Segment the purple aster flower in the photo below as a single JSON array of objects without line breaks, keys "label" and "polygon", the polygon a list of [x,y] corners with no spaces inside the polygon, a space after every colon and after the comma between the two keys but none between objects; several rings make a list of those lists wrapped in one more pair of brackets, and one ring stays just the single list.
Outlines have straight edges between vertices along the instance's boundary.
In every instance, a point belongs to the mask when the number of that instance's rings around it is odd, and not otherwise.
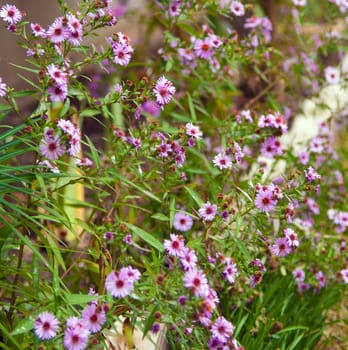
[{"label": "purple aster flower", "polygon": [[195,252],[191,249],[187,247],[184,247],[182,253],[181,257],[180,255],[180,260],[181,266],[184,271],[187,271],[191,269],[195,269],[198,259]]},{"label": "purple aster flower", "polygon": [[34,326],[34,331],[37,337],[42,340],[47,340],[52,338],[56,336],[59,323],[59,322],[56,317],[52,314],[48,312],[44,312],[39,315],[35,321]]},{"label": "purple aster flower", "polygon": [[213,47],[209,38],[204,38],[206,39],[197,39],[194,43],[194,49],[196,56],[204,59],[208,59],[214,54]]},{"label": "purple aster flower", "polygon": [[106,278],[105,283],[105,287],[108,292],[114,297],[119,298],[123,298],[129,295],[134,289],[134,285],[133,281],[129,278],[127,273],[124,269],[119,272],[112,271]]},{"label": "purple aster flower", "polygon": [[143,111],[149,114],[154,117],[159,117],[161,110],[160,106],[154,101],[150,100],[147,100],[147,101],[143,103],[141,107],[142,111]]},{"label": "purple aster flower", "polygon": [[128,234],[124,237],[123,242],[129,245],[132,243],[132,235],[130,234]]},{"label": "purple aster flower", "polygon": [[63,25],[63,17],[59,17],[50,25],[47,31],[47,36],[51,42],[56,44],[62,42],[66,39],[67,39],[69,34],[68,31],[67,27]]},{"label": "purple aster flower", "polygon": [[256,196],[254,202],[255,206],[261,211],[264,212],[268,212],[272,211],[277,203],[277,202],[274,198],[272,191],[268,190],[264,190],[266,191],[259,191]]},{"label": "purple aster flower", "polygon": [[324,287],[326,282],[326,278],[323,272],[321,271],[320,271],[316,273],[315,276],[318,282],[319,286],[319,288],[323,288]]},{"label": "purple aster flower", "polygon": [[201,139],[203,135],[202,131],[200,130],[198,126],[195,126],[191,123],[187,123],[185,127],[186,129],[186,133],[187,135],[192,137],[196,139]]},{"label": "purple aster flower", "polygon": [[181,211],[176,213],[175,213],[173,221],[173,227],[177,230],[182,232],[186,232],[190,230],[191,229],[193,225],[193,221],[192,217],[186,214],[185,212]]},{"label": "purple aster flower", "polygon": [[39,148],[43,156],[50,160],[55,160],[57,159],[65,153],[65,149],[63,145],[60,144],[60,139],[58,135],[52,135],[52,137],[49,137],[45,136],[41,141]]},{"label": "purple aster flower", "polygon": [[4,19],[2,20],[4,21],[11,25],[11,24],[15,24],[21,21],[22,17],[23,17],[21,12],[16,6],[7,4],[0,8],[0,18]]},{"label": "purple aster flower", "polygon": [[234,327],[231,322],[227,321],[222,315],[215,320],[210,330],[213,336],[217,337],[220,341],[225,342],[227,341],[229,337],[233,334],[234,328]]},{"label": "purple aster flower", "polygon": [[341,276],[345,284],[348,284],[348,269],[342,269],[339,273]]},{"label": "purple aster flower", "polygon": [[213,161],[214,165],[220,169],[221,170],[225,169],[232,168],[232,162],[230,157],[223,152],[221,152],[214,157]]},{"label": "purple aster flower", "polygon": [[300,269],[297,269],[292,272],[293,276],[297,283],[298,282],[303,282],[305,279],[305,274],[304,270]]},{"label": "purple aster flower", "polygon": [[171,234],[170,235],[170,240],[165,240],[164,243],[164,247],[167,253],[167,254],[175,256],[182,256],[185,244],[184,241],[183,237],[181,235]]},{"label": "purple aster flower", "polygon": [[102,327],[106,320],[106,315],[104,310],[96,304],[93,303],[88,306],[82,311],[82,319],[85,321],[87,329],[92,333],[96,333],[100,331]]},{"label": "purple aster flower", "polygon": [[51,64],[47,66],[47,72],[50,78],[54,80],[55,84],[59,86],[61,85],[65,85],[67,82],[67,74],[61,69],[55,65],[53,64]]},{"label": "purple aster flower", "polygon": [[157,81],[153,90],[154,94],[155,94],[157,103],[161,106],[162,106],[169,103],[176,91],[176,90],[171,81],[167,80],[164,76],[161,76]]},{"label": "purple aster flower", "polygon": [[67,320],[67,328],[64,334],[63,343],[65,350],[82,350],[86,349],[88,343],[88,339],[90,334],[86,321],[82,319],[78,319],[77,317],[72,317]]},{"label": "purple aster flower", "polygon": [[36,23],[31,23],[30,25],[33,32],[34,36],[38,37],[45,38],[46,34],[46,32],[40,24]]},{"label": "purple aster flower", "polygon": [[192,270],[185,271],[184,282],[185,287],[189,289],[195,296],[199,297],[203,297],[203,298],[207,296],[209,292],[209,288],[208,281],[205,275],[202,271],[194,269]]},{"label": "purple aster flower", "polygon": [[161,327],[160,324],[156,323],[154,323],[151,328],[151,332],[154,334],[156,334],[160,331]]},{"label": "purple aster flower", "polygon": [[230,10],[234,15],[239,16],[244,16],[245,12],[245,10],[244,6],[241,2],[237,1],[233,1],[230,7]]},{"label": "purple aster flower", "polygon": [[278,238],[275,242],[270,248],[273,254],[277,256],[281,256],[283,257],[291,253],[291,247],[289,246],[287,238],[283,237],[282,238]]},{"label": "purple aster flower", "polygon": [[212,221],[215,217],[217,213],[217,207],[215,204],[211,204],[208,200],[208,202],[204,203],[202,207],[199,209],[199,213],[200,217],[206,221]]},{"label": "purple aster flower", "polygon": [[129,266],[121,268],[120,273],[125,274],[132,283],[134,283],[136,282],[140,279],[141,275],[140,271],[137,269],[132,267],[132,266]]},{"label": "purple aster flower", "polygon": [[290,228],[287,228],[283,231],[286,238],[289,246],[291,247],[295,247],[299,246],[299,241],[296,233]]},{"label": "purple aster flower", "polygon": [[238,273],[238,269],[237,266],[232,259],[225,259],[225,262],[226,266],[223,272],[223,278],[225,279],[231,284],[235,283],[235,279]]},{"label": "purple aster flower", "polygon": [[103,236],[104,240],[108,242],[112,241],[114,238],[114,233],[110,231],[107,231]]},{"label": "purple aster flower", "polygon": [[49,87],[48,91],[50,99],[53,102],[61,102],[65,100],[67,96],[68,92],[68,88],[67,85],[54,85]]}]

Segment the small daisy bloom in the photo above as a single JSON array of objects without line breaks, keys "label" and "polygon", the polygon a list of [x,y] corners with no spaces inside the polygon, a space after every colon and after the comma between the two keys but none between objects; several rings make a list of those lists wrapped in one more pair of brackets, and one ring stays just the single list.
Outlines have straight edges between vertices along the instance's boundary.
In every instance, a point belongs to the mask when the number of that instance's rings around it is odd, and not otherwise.
[{"label": "small daisy bloom", "polygon": [[174,234],[170,234],[170,240],[165,240],[164,243],[164,247],[166,251],[169,255],[181,257],[179,256],[182,256],[184,247],[185,247],[184,242],[184,240],[182,236]]},{"label": "small daisy bloom", "polygon": [[4,21],[11,25],[11,24],[15,24],[22,20],[22,14],[21,12],[16,6],[7,4],[3,6],[2,6],[0,10],[0,18],[4,19],[2,20]]},{"label": "small daisy bloom", "polygon": [[47,72],[50,78],[54,80],[54,82],[58,85],[65,85],[67,82],[67,76],[65,72],[54,64],[49,64],[51,65],[47,66]]},{"label": "small daisy bloom", "polygon": [[83,350],[87,348],[88,340],[90,333],[86,321],[82,319],[78,319],[77,317],[72,317],[67,320],[67,328],[64,334],[63,343],[65,350]]},{"label": "small daisy bloom", "polygon": [[295,277],[296,282],[304,282],[305,278],[305,272],[301,269],[297,269],[292,272],[294,279]]},{"label": "small daisy bloom", "polygon": [[231,12],[235,15],[238,16],[244,16],[245,12],[245,10],[244,6],[241,2],[237,1],[233,1],[230,7]]},{"label": "small daisy bloom", "polygon": [[329,66],[325,68],[324,72],[327,83],[331,84],[335,84],[339,83],[340,79],[340,72],[338,68],[330,66]]},{"label": "small daisy bloom", "polygon": [[51,137],[47,137],[45,136],[42,140],[39,147],[41,154],[46,158],[50,160],[55,160],[57,159],[65,153],[65,150],[64,146],[60,144],[60,139],[58,135],[54,135]]},{"label": "small daisy bloom", "polygon": [[339,272],[339,273],[341,276],[345,284],[348,284],[348,269],[344,269]]},{"label": "small daisy bloom", "polygon": [[65,100],[67,96],[68,90],[67,85],[56,85],[49,87],[48,91],[50,99],[53,102],[61,102]]},{"label": "small daisy bloom", "polygon": [[200,217],[206,221],[212,221],[215,217],[217,213],[217,207],[215,204],[211,204],[208,200],[208,202],[204,203],[202,207],[199,209],[199,213]]},{"label": "small daisy bloom", "polygon": [[57,44],[62,42],[66,39],[68,38],[69,33],[67,27],[63,25],[63,18],[59,17],[50,25],[47,31],[47,36],[51,42]]},{"label": "small daisy bloom", "polygon": [[106,315],[104,310],[99,306],[93,303],[88,306],[82,311],[82,319],[86,322],[86,326],[88,330],[92,333],[96,333],[100,331],[103,325],[106,321]]},{"label": "small daisy bloom", "polygon": [[39,315],[35,321],[34,326],[34,331],[38,338],[42,340],[47,340],[52,338],[56,336],[58,328],[59,322],[56,317],[52,314],[48,312],[44,312]]},{"label": "small daisy bloom", "polygon": [[193,292],[195,296],[200,297],[206,297],[209,293],[209,288],[208,281],[205,275],[202,271],[194,269],[193,270],[189,270],[185,272],[184,281],[184,285]]},{"label": "small daisy bloom", "polygon": [[60,119],[59,118],[58,124],[57,122],[58,127],[62,129],[63,132],[71,136],[72,136],[76,133],[76,129],[72,122],[68,120]]},{"label": "small daisy bloom", "polygon": [[133,291],[134,287],[133,281],[129,278],[126,272],[126,271],[123,270],[119,272],[112,271],[106,278],[105,283],[105,287],[108,292],[114,297],[119,298],[123,298],[127,296]]},{"label": "small daisy bloom", "polygon": [[173,227],[177,230],[182,232],[186,232],[190,230],[191,229],[193,225],[193,221],[192,217],[188,215],[182,211],[175,213],[173,221]]},{"label": "small daisy bloom", "polygon": [[46,32],[40,24],[36,23],[31,23],[30,26],[34,35],[34,36],[44,38],[46,37]]},{"label": "small daisy bloom", "polygon": [[215,320],[210,330],[213,336],[217,337],[220,341],[225,342],[226,342],[233,333],[234,329],[234,327],[231,322],[227,321],[222,315]]},{"label": "small daisy bloom", "polygon": [[283,230],[284,234],[284,235],[287,240],[289,246],[291,247],[295,247],[299,246],[299,241],[296,233],[290,228],[287,228]]},{"label": "small daisy bloom", "polygon": [[232,161],[230,157],[223,152],[221,152],[214,157],[213,161],[214,165],[220,169],[220,170],[233,168],[232,167]]},{"label": "small daisy bloom", "polygon": [[287,238],[283,237],[282,238],[278,238],[275,242],[270,248],[273,254],[277,256],[281,256],[283,257],[291,253],[291,248],[288,244]]},{"label": "small daisy bloom", "polygon": [[157,81],[153,90],[155,94],[157,103],[161,106],[165,105],[165,104],[169,103],[176,91],[176,90],[171,81],[167,80],[164,76],[161,76]]},{"label": "small daisy bloom", "polygon": [[201,132],[198,126],[195,126],[191,123],[187,123],[186,126],[186,133],[187,135],[192,137],[196,139],[201,139],[203,135],[202,130]]},{"label": "small daisy bloom", "polygon": [[274,198],[272,191],[268,190],[264,191],[262,191],[258,192],[255,198],[254,203],[257,208],[262,212],[268,212],[272,211],[277,203],[277,202]]},{"label": "small daisy bloom", "polygon": [[185,271],[192,270],[196,268],[197,263],[198,259],[195,252],[191,249],[187,247],[184,247],[181,257],[180,261],[182,269]]}]

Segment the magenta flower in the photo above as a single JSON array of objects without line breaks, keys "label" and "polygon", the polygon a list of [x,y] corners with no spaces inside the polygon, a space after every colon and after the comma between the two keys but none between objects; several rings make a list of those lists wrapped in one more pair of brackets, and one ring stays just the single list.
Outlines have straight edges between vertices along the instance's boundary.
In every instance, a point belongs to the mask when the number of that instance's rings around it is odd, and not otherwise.
[{"label": "magenta flower", "polygon": [[187,135],[192,137],[193,138],[198,139],[202,138],[203,134],[201,130],[200,130],[198,126],[195,126],[191,123],[187,123],[186,126],[186,133]]},{"label": "magenta flower", "polygon": [[40,24],[36,23],[31,23],[30,25],[33,32],[34,36],[44,38],[46,37],[46,32]]},{"label": "magenta flower", "polygon": [[50,41],[53,43],[57,44],[62,42],[66,39],[67,39],[69,34],[68,31],[67,27],[63,25],[63,17],[59,17],[50,25],[48,29],[46,34]]},{"label": "magenta flower", "polygon": [[341,276],[345,284],[348,284],[348,269],[342,269],[339,273]]},{"label": "magenta flower", "polygon": [[197,264],[198,259],[195,252],[191,249],[187,247],[184,247],[182,254],[180,258],[180,263],[183,270],[186,271],[195,269]]},{"label": "magenta flower", "polygon": [[290,228],[287,228],[283,230],[285,237],[287,240],[289,246],[292,247],[298,247],[299,245],[299,241],[296,233]]},{"label": "magenta flower", "polygon": [[47,340],[52,338],[56,336],[58,328],[59,322],[56,317],[52,314],[48,312],[44,312],[39,315],[35,321],[34,326],[34,331],[37,337],[42,340]]},{"label": "magenta flower", "polygon": [[7,4],[3,6],[2,6],[0,10],[0,18],[1,18],[10,25],[12,25],[18,23],[22,18],[22,14],[21,12],[16,6]]},{"label": "magenta flower", "polygon": [[185,212],[181,211],[176,213],[175,213],[173,221],[173,227],[177,230],[182,232],[186,232],[190,230],[191,229],[193,225],[193,221],[192,217],[186,214]]},{"label": "magenta flower", "polygon": [[231,284],[235,283],[236,276],[238,275],[238,270],[237,266],[232,259],[228,258],[224,260],[226,261],[225,262],[226,266],[223,272],[223,278],[225,279]]},{"label": "magenta flower", "polygon": [[79,319],[76,317],[72,317],[67,320],[67,328],[64,334],[63,343],[65,350],[82,350],[86,349],[88,343],[88,339],[90,334],[87,323],[84,319]]},{"label": "magenta flower", "polygon": [[321,271],[320,271],[316,273],[315,276],[318,282],[319,286],[319,288],[323,288],[324,287],[326,282],[326,278],[323,272]]},{"label": "magenta flower", "polygon": [[50,99],[53,102],[61,102],[65,100],[67,96],[68,90],[67,85],[54,85],[50,87],[49,87],[48,91]]},{"label": "magenta flower", "polygon": [[212,221],[215,217],[217,213],[217,207],[215,204],[211,204],[208,200],[208,202],[204,203],[202,207],[199,210],[199,214],[202,219],[206,221]]},{"label": "magenta flower", "polygon": [[289,246],[287,238],[283,237],[282,238],[278,238],[275,242],[270,248],[272,253],[277,256],[281,256],[283,257],[291,253],[291,247]]},{"label": "magenta flower", "polygon": [[168,255],[169,254],[170,255],[179,257],[182,256],[184,247],[185,246],[183,237],[179,235],[174,234],[170,234],[170,240],[165,240],[164,243],[164,247]]},{"label": "magenta flower", "polygon": [[301,269],[297,269],[292,272],[293,276],[297,283],[302,282],[305,280],[305,272]]},{"label": "magenta flower", "polygon": [[114,297],[119,298],[123,298],[127,296],[132,292],[134,288],[134,284],[130,281],[128,277],[125,273],[121,274],[120,272],[111,272],[107,277],[105,283],[105,287],[108,292]]},{"label": "magenta flower", "polygon": [[267,189],[268,190],[263,191],[259,191],[256,196],[254,202],[255,206],[262,212],[268,212],[272,211],[277,203],[277,202],[274,198],[273,193],[272,191]]},{"label": "magenta flower", "polygon": [[171,81],[167,80],[164,76],[161,76],[157,81],[153,90],[155,94],[157,103],[161,106],[162,106],[169,103],[176,91],[176,90]]},{"label": "magenta flower", "polygon": [[214,165],[220,169],[220,170],[232,168],[232,162],[230,157],[223,152],[221,152],[214,157],[213,161]]},{"label": "magenta flower", "polygon": [[42,139],[39,147],[40,151],[44,157],[50,160],[55,160],[57,159],[65,153],[65,149],[63,145],[60,144],[60,139],[58,135],[53,135],[49,138],[46,134],[43,139]]},{"label": "magenta flower", "polygon": [[209,288],[208,281],[205,275],[202,271],[194,269],[193,270],[189,270],[185,272],[184,280],[184,284],[195,296],[199,297],[203,297],[203,298],[207,296],[209,292]]},{"label": "magenta flower", "polygon": [[54,64],[49,64],[51,65],[47,66],[47,72],[50,77],[50,78],[54,80],[55,84],[59,86],[67,84],[67,76],[65,72]]},{"label": "magenta flower", "polygon": [[106,320],[106,315],[104,310],[100,307],[93,303],[88,306],[82,311],[82,319],[85,321],[86,327],[91,333],[96,333],[100,331],[102,327]]},{"label": "magenta flower", "polygon": [[206,39],[199,39],[195,41],[194,45],[194,49],[196,56],[204,59],[208,59],[212,56],[214,52],[212,49],[213,48],[211,44],[211,42],[209,38],[204,38]]},{"label": "magenta flower", "polygon": [[213,336],[217,337],[220,341],[225,342],[232,336],[234,329],[234,327],[231,322],[227,321],[222,315],[215,320],[210,330]]},{"label": "magenta flower", "polygon": [[245,10],[244,6],[241,2],[237,1],[233,1],[230,7],[231,12],[235,15],[238,16],[244,16],[245,12]]}]

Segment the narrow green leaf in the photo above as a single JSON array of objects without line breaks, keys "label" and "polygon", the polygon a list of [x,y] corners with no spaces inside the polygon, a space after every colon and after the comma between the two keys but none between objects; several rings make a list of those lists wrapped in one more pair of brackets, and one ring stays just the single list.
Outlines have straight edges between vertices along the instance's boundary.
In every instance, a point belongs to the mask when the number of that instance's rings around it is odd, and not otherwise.
[{"label": "narrow green leaf", "polygon": [[188,104],[190,112],[191,117],[193,122],[196,122],[197,121],[197,117],[195,112],[195,108],[193,104],[192,98],[191,97],[189,93],[188,95]]},{"label": "narrow green leaf", "polygon": [[35,320],[33,316],[30,316],[20,321],[19,323],[11,333],[12,336],[17,335],[29,332],[33,327],[34,325],[34,320]]},{"label": "narrow green leaf", "polygon": [[165,215],[161,213],[156,213],[152,215],[151,214],[151,218],[161,221],[165,221],[163,222],[169,221],[169,218]]},{"label": "narrow green leaf", "polygon": [[86,304],[94,300],[96,300],[100,298],[101,296],[90,295],[86,294],[67,294],[65,297],[67,304],[72,305]]},{"label": "narrow green leaf", "polygon": [[184,186],[185,190],[188,192],[191,197],[196,203],[199,207],[201,207],[203,203],[203,201],[197,193],[192,189],[186,186]]},{"label": "narrow green leaf", "polygon": [[165,251],[164,250],[163,244],[159,241],[152,235],[141,229],[140,228],[129,223],[124,223],[130,230],[140,238],[142,239],[151,246],[161,252]]}]

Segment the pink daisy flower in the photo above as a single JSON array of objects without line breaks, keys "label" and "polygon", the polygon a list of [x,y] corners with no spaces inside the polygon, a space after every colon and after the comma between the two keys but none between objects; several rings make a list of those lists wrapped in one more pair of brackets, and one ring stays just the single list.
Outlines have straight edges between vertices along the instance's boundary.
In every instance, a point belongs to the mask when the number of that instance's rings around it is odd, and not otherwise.
[{"label": "pink daisy flower", "polygon": [[42,155],[46,158],[50,160],[55,160],[57,159],[65,153],[65,149],[63,145],[60,144],[60,139],[58,135],[52,135],[52,137],[50,137],[44,136],[44,137],[41,141],[39,148]]},{"label": "pink daisy flower", "polygon": [[237,1],[233,1],[230,7],[231,12],[235,15],[238,16],[244,16],[245,12],[245,10],[244,6],[241,2]]},{"label": "pink daisy flower", "polygon": [[101,330],[103,325],[106,321],[106,315],[104,310],[100,307],[93,303],[88,306],[82,311],[82,319],[85,321],[87,329],[92,333],[96,333],[100,331]]},{"label": "pink daisy flower", "polygon": [[123,298],[127,296],[132,292],[134,288],[134,284],[132,280],[129,278],[127,273],[124,269],[119,272],[112,271],[106,278],[105,283],[105,287],[108,292],[114,297],[119,298]]},{"label": "pink daisy flower", "polygon": [[7,4],[3,6],[2,6],[0,10],[0,18],[4,19],[2,20],[4,21],[11,25],[18,23],[22,18],[22,14],[21,12],[16,6]]},{"label": "pink daisy flower", "polygon": [[238,270],[237,266],[232,259],[228,258],[229,259],[225,259],[225,262],[226,266],[222,274],[224,279],[225,279],[231,284],[235,283],[236,276],[238,275]]},{"label": "pink daisy flower", "polygon": [[192,217],[188,215],[182,211],[175,213],[173,221],[173,227],[177,230],[182,232],[186,232],[190,230],[191,229],[193,225],[193,221]]},{"label": "pink daisy flower", "polygon": [[193,270],[189,270],[185,272],[184,279],[184,284],[186,288],[190,289],[190,291],[192,291],[195,296],[199,297],[203,297],[203,298],[207,296],[209,292],[209,288],[208,281],[205,275],[202,271],[194,269]]},{"label": "pink daisy flower", "polygon": [[69,141],[70,146],[68,150],[69,154],[74,157],[77,157],[80,151],[81,147],[80,139],[80,135],[78,133],[74,133],[70,140]]},{"label": "pink daisy flower", "polygon": [[327,83],[332,84],[338,84],[340,80],[340,73],[339,69],[334,67],[329,66],[325,68],[324,72]]},{"label": "pink daisy flower", "polygon": [[292,272],[294,279],[295,277],[296,282],[303,282],[305,279],[305,272],[301,269],[297,269]]},{"label": "pink daisy flower", "polygon": [[277,202],[274,198],[272,191],[268,190],[264,191],[259,191],[256,196],[254,202],[255,206],[261,211],[264,212],[268,212],[272,211],[275,207],[277,203]]},{"label": "pink daisy flower", "polygon": [[165,240],[164,243],[164,247],[167,253],[170,255],[179,257],[182,256],[184,247],[185,247],[184,242],[184,240],[182,236],[174,234],[170,234],[170,240]]},{"label": "pink daisy flower", "polygon": [[40,24],[36,23],[31,23],[30,26],[32,30],[35,37],[39,37],[44,38],[46,37],[46,32]]},{"label": "pink daisy flower", "polygon": [[318,282],[319,286],[319,288],[323,288],[324,287],[326,282],[326,278],[323,272],[321,271],[320,271],[316,273],[315,276]]},{"label": "pink daisy flower", "polygon": [[201,139],[203,135],[202,131],[200,130],[198,126],[195,126],[191,123],[187,123],[186,126],[186,133],[187,135],[192,137],[196,139]]},{"label": "pink daisy flower", "polygon": [[59,17],[50,25],[47,31],[47,36],[52,43],[60,43],[67,39],[69,34],[67,27],[63,25],[63,18]]},{"label": "pink daisy flower", "polygon": [[77,132],[75,127],[71,121],[62,119],[59,119],[57,126],[63,130],[63,132],[71,136],[72,136]]},{"label": "pink daisy flower", "polygon": [[212,221],[215,217],[217,213],[217,207],[215,204],[211,204],[208,200],[208,202],[204,203],[202,207],[199,209],[199,213],[200,217],[206,221]]},{"label": "pink daisy flower", "polygon": [[196,268],[196,266],[198,259],[194,251],[193,250],[188,248],[189,247],[184,247],[183,250],[180,260],[181,266],[184,271],[186,271],[191,270]]},{"label": "pink daisy flower", "polygon": [[155,94],[157,103],[161,106],[165,105],[165,104],[169,103],[176,91],[176,90],[171,81],[167,80],[164,76],[161,76],[157,81],[153,90]]},{"label": "pink daisy flower", "polygon": [[56,317],[52,314],[48,312],[44,312],[39,315],[35,321],[34,326],[34,331],[37,337],[42,340],[47,340],[52,338],[56,336],[58,328],[59,322]]},{"label": "pink daisy flower", "polygon": [[289,246],[292,247],[298,247],[299,245],[299,241],[296,233],[290,228],[287,228],[283,230],[285,237],[287,240]]},{"label": "pink daisy flower", "polygon": [[305,178],[306,178],[308,182],[312,182],[316,180],[320,180],[321,178],[321,176],[316,172],[314,168],[310,167],[306,170],[305,171]]},{"label": "pink daisy flower", "polygon": [[51,65],[47,66],[47,72],[50,78],[54,80],[54,82],[58,85],[65,85],[67,82],[67,76],[65,72],[64,72],[54,64],[49,64]]},{"label": "pink daisy flower", "polygon": [[223,152],[221,152],[214,157],[213,161],[214,165],[220,169],[220,170],[233,168],[232,167],[232,161],[230,157]]},{"label": "pink daisy flower", "polygon": [[86,158],[80,159],[75,159],[75,164],[78,166],[82,166],[89,167],[93,165],[93,163],[90,159],[85,157]]},{"label": "pink daisy flower", "polygon": [[212,46],[209,38],[204,38],[206,39],[197,39],[194,44],[194,49],[196,56],[205,59],[209,59],[213,54]]},{"label": "pink daisy flower", "polygon": [[67,85],[56,85],[49,87],[48,91],[50,99],[53,102],[61,102],[65,100],[67,96],[68,90]]},{"label": "pink daisy flower", "polygon": [[283,237],[282,238],[278,238],[275,242],[270,248],[272,253],[277,256],[281,256],[283,257],[291,253],[291,248],[288,244],[287,238]]},{"label": "pink daisy flower", "polygon": [[67,320],[67,328],[64,334],[63,343],[65,350],[82,350],[86,349],[88,343],[88,339],[90,334],[86,321],[82,319],[78,319],[77,317],[72,317]]},{"label": "pink daisy flower", "polygon": [[124,273],[132,283],[134,283],[138,281],[140,279],[141,275],[140,271],[137,269],[132,267],[132,266],[129,266],[121,268],[120,273]]},{"label": "pink daisy flower", "polygon": [[234,327],[231,322],[227,321],[223,316],[219,316],[212,325],[210,330],[213,336],[217,337],[220,341],[225,342],[232,336],[234,329]]}]

